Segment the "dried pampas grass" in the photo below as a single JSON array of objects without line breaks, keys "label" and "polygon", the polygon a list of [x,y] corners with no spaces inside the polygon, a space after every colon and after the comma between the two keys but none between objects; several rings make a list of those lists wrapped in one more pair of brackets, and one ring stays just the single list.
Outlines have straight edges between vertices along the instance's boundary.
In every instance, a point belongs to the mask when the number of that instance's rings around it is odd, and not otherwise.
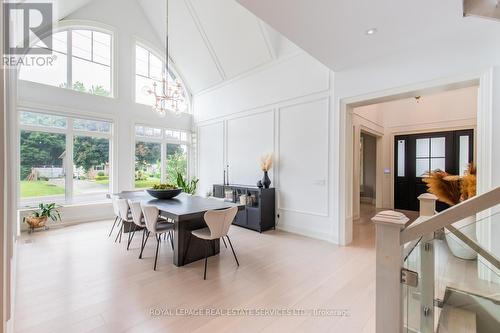
[{"label": "dried pampas grass", "polygon": [[462,200],[466,200],[476,195],[476,168],[474,165],[470,164],[467,171],[463,177],[462,176],[462,181],[461,192]]},{"label": "dried pampas grass", "polygon": [[441,170],[437,170],[429,173],[423,180],[427,185],[429,193],[436,195],[439,201],[443,202],[451,206],[455,205],[476,195],[476,167],[470,164],[467,171],[464,176],[451,175]]},{"label": "dried pampas grass", "polygon": [[438,200],[447,204],[451,206],[455,205],[460,202],[461,193],[460,184],[460,179],[455,177],[451,177],[448,173],[440,170],[435,171],[431,172],[423,180],[427,185],[429,192],[437,196]]},{"label": "dried pampas grass", "polygon": [[268,171],[272,168],[273,164],[273,154],[266,154],[261,157],[260,164],[261,170],[264,172]]}]

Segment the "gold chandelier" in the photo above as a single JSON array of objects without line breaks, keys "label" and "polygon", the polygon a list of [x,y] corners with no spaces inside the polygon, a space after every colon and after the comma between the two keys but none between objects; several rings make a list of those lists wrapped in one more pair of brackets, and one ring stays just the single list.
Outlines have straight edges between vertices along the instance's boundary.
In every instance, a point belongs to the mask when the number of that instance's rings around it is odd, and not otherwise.
[{"label": "gold chandelier", "polygon": [[184,110],[186,99],[183,86],[179,80],[174,75],[173,82],[169,82],[169,78],[171,74],[169,63],[170,62],[169,43],[169,0],[166,0],[166,59],[165,63],[166,70],[163,77],[160,81],[160,85],[155,81],[152,88],[148,87],[146,90],[147,94],[151,95],[155,98],[155,102],[153,106],[153,110],[163,117],[165,116],[168,110],[172,112],[176,115],[180,115]]}]

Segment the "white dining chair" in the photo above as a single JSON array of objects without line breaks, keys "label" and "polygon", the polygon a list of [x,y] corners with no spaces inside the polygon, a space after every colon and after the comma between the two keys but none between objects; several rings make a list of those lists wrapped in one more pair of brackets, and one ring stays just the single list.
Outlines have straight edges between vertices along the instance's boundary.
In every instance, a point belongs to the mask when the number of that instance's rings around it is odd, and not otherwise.
[{"label": "white dining chair", "polygon": [[174,223],[167,223],[166,220],[160,217],[160,213],[158,208],[154,206],[143,204],[141,202],[141,207],[144,218],[145,224],[146,224],[147,232],[145,240],[141,250],[141,256],[150,234],[154,234],[157,242],[156,249],[154,265],[154,270],[156,270],[158,253],[159,248],[161,240],[161,235],[167,233],[171,244],[172,250],[174,250],[173,238],[173,234],[172,232],[174,227]]},{"label": "white dining chair", "polygon": [[128,229],[129,235],[129,239],[130,237],[131,227],[133,223],[132,217],[129,213],[129,207],[127,199],[116,199],[116,203],[118,210],[119,216],[121,223],[121,227],[120,225],[119,231],[115,239],[115,243],[119,238],[119,243],[121,243],[122,234],[123,234],[126,222],[129,227]]},{"label": "white dining chair", "polygon": [[142,257],[142,253],[145,237],[146,232],[147,230],[142,211],[140,202],[136,201],[128,200],[129,205],[132,218],[133,221],[136,226],[133,231],[131,236],[129,238],[127,249],[129,248],[130,244],[133,240],[137,228],[142,229],[143,232],[141,244],[141,251],[139,257],[140,260]]},{"label": "white dining chair", "polygon": [[204,280],[206,280],[207,263],[210,241],[227,238],[237,265],[239,267],[239,263],[230,239],[228,235],[229,229],[237,213],[238,209],[236,206],[225,210],[215,210],[207,211],[204,215],[204,219],[208,227],[192,231],[191,234],[200,239],[204,240],[206,243],[204,274]]},{"label": "white dining chair", "polygon": [[118,196],[112,196],[112,202],[113,212],[115,216],[115,219],[112,227],[109,233],[108,237],[110,237],[117,223],[118,223],[118,227],[120,225],[121,221],[119,215],[119,210],[117,200],[119,199]]}]

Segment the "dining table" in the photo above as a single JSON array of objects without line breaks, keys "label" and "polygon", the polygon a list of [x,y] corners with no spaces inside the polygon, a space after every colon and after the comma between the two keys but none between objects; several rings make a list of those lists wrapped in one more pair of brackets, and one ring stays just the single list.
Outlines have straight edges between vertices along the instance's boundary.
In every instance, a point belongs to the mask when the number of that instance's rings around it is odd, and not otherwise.
[{"label": "dining table", "polygon": [[[227,202],[219,199],[198,196],[182,193],[171,199],[156,199],[150,195],[145,191],[126,191],[115,194],[119,198],[154,206],[158,208],[161,216],[172,220],[174,224],[173,243],[173,264],[177,266],[182,266],[204,258],[207,250],[206,241],[199,239],[191,234],[191,231],[207,227],[204,218],[205,212],[212,210],[220,210],[234,207],[238,207],[238,210],[244,210],[246,206],[231,202]],[[208,256],[212,256],[217,255],[220,251],[220,240],[216,239],[211,241],[208,251]]]}]

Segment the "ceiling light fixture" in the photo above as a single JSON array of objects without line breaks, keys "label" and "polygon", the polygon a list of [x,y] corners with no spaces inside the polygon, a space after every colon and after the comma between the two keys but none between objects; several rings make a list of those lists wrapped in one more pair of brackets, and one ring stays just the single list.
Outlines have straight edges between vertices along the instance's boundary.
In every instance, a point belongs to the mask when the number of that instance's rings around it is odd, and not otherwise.
[{"label": "ceiling light fixture", "polygon": [[[150,95],[153,95],[155,99],[155,103],[153,106],[153,110],[163,117],[167,114],[167,110],[172,111],[175,115],[179,115],[184,111],[179,107],[185,103],[185,97],[183,88],[181,83],[174,75],[171,75],[171,70],[169,64],[170,60],[169,47],[169,1],[166,0],[166,51],[165,70],[164,77],[160,80],[161,87],[158,87],[158,83],[154,82],[152,88],[146,88],[146,92]],[[174,76],[173,82],[169,82],[169,77]]]},{"label": "ceiling light fixture", "polygon": [[369,35],[373,35],[378,32],[377,28],[370,28],[372,29],[368,29],[365,33],[365,34],[371,36]]}]

